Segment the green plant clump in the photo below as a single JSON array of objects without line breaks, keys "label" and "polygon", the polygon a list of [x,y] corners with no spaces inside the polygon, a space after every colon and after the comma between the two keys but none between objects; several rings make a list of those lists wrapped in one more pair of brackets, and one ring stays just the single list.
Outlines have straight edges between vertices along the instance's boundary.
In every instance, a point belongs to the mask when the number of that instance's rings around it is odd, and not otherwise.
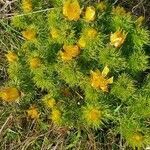
[{"label": "green plant clump", "polygon": [[[38,9],[43,7],[41,0],[22,0],[21,9],[21,14],[17,13],[12,19],[11,24],[15,29],[19,31],[18,36],[22,38],[18,49],[10,49],[6,55],[8,62],[8,74],[9,78],[5,86],[1,87],[0,96],[4,103],[16,103],[20,109],[28,118],[42,121],[43,123],[47,117],[55,125],[71,129],[74,128],[84,130],[88,128],[95,130],[108,128],[124,139],[131,148],[139,148],[147,146],[150,142],[150,127],[149,123],[150,115],[150,76],[147,70],[149,69],[149,56],[146,51],[149,44],[149,32],[144,25],[142,17],[138,18],[130,13],[125,11],[123,7],[115,7],[105,2],[87,4],[83,4],[83,1],[73,0],[60,0],[54,1],[54,7],[39,12]],[[113,123],[112,127],[106,125]]]}]

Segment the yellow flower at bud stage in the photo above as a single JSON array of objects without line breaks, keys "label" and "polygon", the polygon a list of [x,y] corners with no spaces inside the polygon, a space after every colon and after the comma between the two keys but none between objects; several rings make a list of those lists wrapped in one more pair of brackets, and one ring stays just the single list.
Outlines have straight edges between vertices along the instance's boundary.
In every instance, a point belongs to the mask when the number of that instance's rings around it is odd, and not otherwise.
[{"label": "yellow flower at bud stage", "polygon": [[94,88],[99,89],[100,89],[105,92],[108,92],[108,85],[113,83],[113,77],[109,78],[108,80],[107,75],[109,72],[109,68],[107,66],[103,69],[102,74],[99,70],[93,71],[91,71],[91,84]]},{"label": "yellow flower at bud stage", "polygon": [[80,54],[80,50],[78,46],[76,45],[64,45],[63,47],[63,51],[60,52],[60,55],[62,59],[63,60],[68,61],[66,60],[71,60],[76,57]]},{"label": "yellow flower at bud stage", "polygon": [[35,58],[31,58],[29,62],[30,64],[31,69],[35,69],[41,66],[41,59],[37,57],[33,57]]},{"label": "yellow flower at bud stage", "polygon": [[94,39],[97,35],[97,31],[96,30],[92,28],[89,28],[84,31],[82,36],[81,37],[78,41],[78,43],[77,43],[80,48],[85,48],[86,46],[86,42],[87,44],[89,40]]},{"label": "yellow flower at bud stage", "polygon": [[51,117],[52,121],[56,124],[60,124],[61,122],[61,117],[62,115],[59,109],[55,108],[53,110],[52,108]]},{"label": "yellow flower at bud stage", "polygon": [[105,2],[101,1],[103,2],[98,3],[97,8],[98,10],[102,12],[106,10],[107,6],[106,6]]},{"label": "yellow flower at bud stage", "polygon": [[64,2],[63,9],[63,14],[66,18],[67,17],[68,20],[73,21],[73,20],[76,21],[80,18],[81,11],[80,6],[78,0],[67,0]]},{"label": "yellow flower at bud stage", "polygon": [[77,43],[80,48],[85,48],[86,44],[86,40],[83,35],[78,41],[78,43]]},{"label": "yellow flower at bud stage", "polygon": [[127,34],[126,34],[121,30],[116,31],[115,33],[111,34],[110,39],[111,45],[116,46],[114,47],[119,48],[125,41]]},{"label": "yellow flower at bud stage", "polygon": [[144,137],[141,133],[137,132],[133,134],[129,137],[128,137],[127,141],[134,147],[142,147],[144,142]]},{"label": "yellow flower at bud stage", "polygon": [[56,104],[56,102],[54,98],[45,98],[44,101],[45,106],[49,108],[54,108],[54,107]]},{"label": "yellow flower at bud stage", "polygon": [[9,52],[5,55],[8,61],[8,62],[12,63],[17,61],[18,59],[18,57],[16,53],[11,51],[7,51]]},{"label": "yellow flower at bud stage", "polygon": [[124,8],[119,6],[115,7],[117,8],[113,7],[112,12],[113,14],[118,15],[122,15],[122,16],[126,14],[126,12]]},{"label": "yellow flower at bud stage", "polygon": [[87,22],[94,21],[96,13],[95,8],[91,6],[89,6],[88,8],[87,6],[85,13],[85,17],[84,17]]},{"label": "yellow flower at bud stage", "polygon": [[89,28],[86,32],[86,34],[87,38],[91,38],[92,39],[96,37],[97,33],[97,31],[95,29],[91,28]]},{"label": "yellow flower at bud stage", "polygon": [[32,119],[38,119],[40,114],[39,114],[38,110],[35,106],[31,106],[27,111],[27,116]]},{"label": "yellow flower at bud stage", "polygon": [[53,27],[50,31],[50,33],[53,39],[55,39],[59,37],[59,33],[60,31],[58,29],[54,28]]},{"label": "yellow flower at bud stage", "polygon": [[7,102],[12,102],[17,100],[21,97],[21,93],[17,88],[7,87],[9,88],[2,89],[0,92],[0,96],[2,99],[3,100]]},{"label": "yellow flower at bud stage", "polygon": [[32,1],[30,0],[22,0],[22,8],[25,13],[28,13],[32,11]]},{"label": "yellow flower at bud stage", "polygon": [[94,127],[98,127],[100,124],[102,120],[102,112],[100,108],[96,106],[91,106],[90,105],[83,107],[83,109],[82,115],[84,115],[82,117],[85,122],[86,120],[86,123],[90,126]]},{"label": "yellow flower at bud stage", "polygon": [[22,34],[25,39],[31,41],[36,39],[36,34],[37,34],[35,29],[31,28],[29,28],[24,31],[22,31]]}]

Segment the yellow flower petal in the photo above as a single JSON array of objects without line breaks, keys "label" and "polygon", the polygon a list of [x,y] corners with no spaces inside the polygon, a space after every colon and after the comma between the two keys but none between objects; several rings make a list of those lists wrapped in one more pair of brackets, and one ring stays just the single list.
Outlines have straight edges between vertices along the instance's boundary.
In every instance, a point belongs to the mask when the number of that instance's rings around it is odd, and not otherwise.
[{"label": "yellow flower petal", "polygon": [[112,84],[113,82],[113,77],[112,77],[107,80],[109,84]]},{"label": "yellow flower petal", "polygon": [[109,72],[109,70],[108,66],[105,66],[105,67],[102,72],[102,74],[105,78]]}]

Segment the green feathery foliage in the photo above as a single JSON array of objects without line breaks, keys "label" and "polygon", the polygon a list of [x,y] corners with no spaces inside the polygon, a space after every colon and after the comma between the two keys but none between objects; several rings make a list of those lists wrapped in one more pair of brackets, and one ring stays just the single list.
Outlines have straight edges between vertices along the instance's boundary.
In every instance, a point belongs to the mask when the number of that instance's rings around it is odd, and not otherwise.
[{"label": "green feathery foliage", "polygon": [[[93,130],[111,128],[108,130],[113,130],[127,141],[128,145],[134,149],[144,147],[150,142],[149,133],[149,125],[148,121],[150,116],[150,87],[149,62],[149,57],[144,48],[149,45],[149,32],[145,26],[142,19],[134,16],[129,12],[126,12],[124,8],[118,6],[116,7],[112,6],[108,3],[104,2],[83,5],[83,1],[73,0],[50,0],[49,8],[40,0],[22,0],[20,12],[16,13],[12,19],[11,24],[18,32],[18,36],[23,37],[18,49],[10,49],[6,55],[8,62],[8,72],[9,78],[7,83],[1,89],[0,95],[4,102],[9,103],[19,102],[20,109],[25,111],[26,116],[31,119],[39,120],[44,123],[43,114],[56,125],[66,127],[80,129],[84,131],[88,128],[92,128]],[[112,127],[106,125],[113,124]]]}]

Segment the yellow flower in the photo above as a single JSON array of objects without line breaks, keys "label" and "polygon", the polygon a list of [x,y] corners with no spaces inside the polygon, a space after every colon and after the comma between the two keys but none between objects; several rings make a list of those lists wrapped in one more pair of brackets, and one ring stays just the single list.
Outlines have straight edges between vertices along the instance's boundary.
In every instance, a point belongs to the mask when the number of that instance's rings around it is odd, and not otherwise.
[{"label": "yellow flower", "polygon": [[54,98],[45,98],[44,101],[46,107],[50,108],[54,108],[54,107],[56,104],[56,102]]},{"label": "yellow flower", "polygon": [[35,29],[31,28],[29,28],[24,31],[22,31],[22,34],[24,38],[30,41],[37,39],[36,38],[36,34],[37,34]]},{"label": "yellow flower", "polygon": [[71,60],[76,57],[80,54],[80,50],[78,46],[76,45],[64,45],[63,48],[64,51],[61,51],[60,54],[61,58],[66,61],[69,60]]},{"label": "yellow flower", "polygon": [[127,34],[126,35],[123,31],[122,33],[122,30],[119,30],[115,32],[116,33],[111,34],[110,39],[111,45],[115,46],[117,48],[121,46],[125,41]]},{"label": "yellow flower", "polygon": [[90,40],[88,39],[94,39],[97,35],[97,31],[96,30],[92,28],[90,28],[86,29],[83,33],[83,34],[78,41],[78,43],[77,43],[80,48],[85,48],[86,47],[86,43]]},{"label": "yellow flower", "polygon": [[97,33],[97,31],[95,29],[91,28],[89,28],[86,32],[87,37],[92,39],[96,37]]},{"label": "yellow flower", "polygon": [[112,84],[113,82],[113,77],[112,77],[108,79],[106,78],[108,77],[106,77],[109,72],[109,68],[107,66],[103,69],[102,73],[98,70],[94,71],[96,72],[92,71],[91,72],[91,84],[94,88],[99,89],[100,89],[105,92],[108,92],[108,84]]},{"label": "yellow flower", "polygon": [[71,20],[72,22],[72,20],[77,21],[80,17],[81,11],[80,6],[78,2],[78,0],[67,0],[64,2],[63,9],[63,15],[69,19],[67,20]]},{"label": "yellow flower", "polygon": [[22,8],[25,13],[28,13],[32,11],[32,1],[30,0],[22,0]]},{"label": "yellow flower", "polygon": [[100,124],[102,120],[102,112],[100,108],[96,106],[92,106],[88,105],[87,107],[86,105],[83,109],[83,118],[86,122],[87,124],[93,127],[98,127]]},{"label": "yellow flower", "polygon": [[135,132],[135,133],[131,135],[131,136],[127,138],[127,142],[128,141],[130,145],[132,145],[133,148],[138,147],[142,147],[144,144],[144,137],[141,133],[137,132]]},{"label": "yellow flower", "polygon": [[61,114],[60,110],[56,109],[58,108],[53,108],[55,109],[52,109],[51,116],[52,121],[56,124],[60,124],[61,122]]},{"label": "yellow flower", "polygon": [[55,28],[52,28],[50,32],[51,35],[53,39],[55,39],[59,37],[59,30]]},{"label": "yellow flower", "polygon": [[85,15],[85,19],[87,22],[94,21],[96,12],[95,13],[95,8],[91,6],[90,6],[86,8]]},{"label": "yellow flower", "polygon": [[16,88],[9,87],[4,89],[0,92],[0,96],[2,99],[3,100],[7,102],[12,102],[18,100],[21,96],[21,92]]},{"label": "yellow flower", "polygon": [[99,10],[102,12],[106,10],[107,6],[106,6],[105,2],[101,1],[103,2],[98,3],[97,8]]},{"label": "yellow flower", "polygon": [[27,111],[27,116],[32,119],[38,119],[39,118],[39,114],[38,110],[35,106],[31,106]]},{"label": "yellow flower", "polygon": [[39,67],[40,67],[41,63],[41,59],[37,57],[33,57],[35,58],[31,58],[29,62],[30,64],[31,69],[35,69]]},{"label": "yellow flower", "polygon": [[19,56],[15,55],[17,54],[11,51],[8,51],[8,53],[6,55],[7,60],[10,62],[12,62],[12,63],[17,61],[18,57]]}]

